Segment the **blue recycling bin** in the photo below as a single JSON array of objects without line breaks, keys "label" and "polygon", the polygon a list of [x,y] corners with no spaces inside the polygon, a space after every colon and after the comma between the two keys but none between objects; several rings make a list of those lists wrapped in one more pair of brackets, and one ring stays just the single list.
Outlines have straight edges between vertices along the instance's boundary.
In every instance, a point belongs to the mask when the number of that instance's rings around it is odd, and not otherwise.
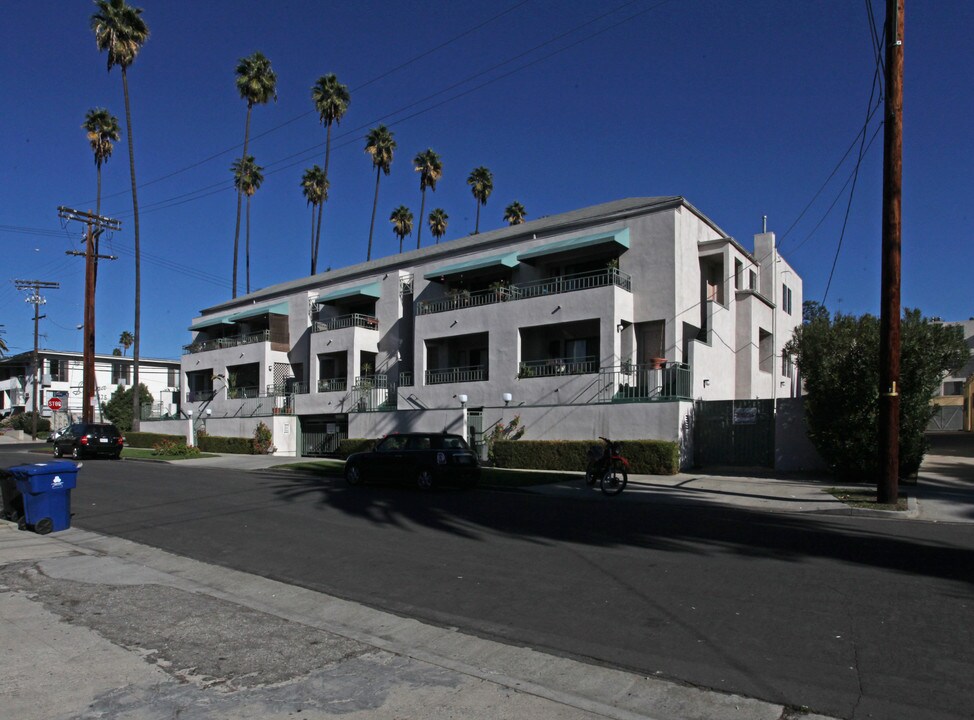
[{"label": "blue recycling bin", "polygon": [[66,461],[58,461],[11,467],[7,470],[13,477],[23,502],[23,523],[39,534],[47,534],[54,531],[64,530],[70,527],[70,503],[71,489],[75,488],[79,465]]}]

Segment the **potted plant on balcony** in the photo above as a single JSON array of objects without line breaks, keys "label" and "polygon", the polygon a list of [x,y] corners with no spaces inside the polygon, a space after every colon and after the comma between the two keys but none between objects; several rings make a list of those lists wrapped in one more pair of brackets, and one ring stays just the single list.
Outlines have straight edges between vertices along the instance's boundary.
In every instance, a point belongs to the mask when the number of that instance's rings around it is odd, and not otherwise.
[{"label": "potted plant on balcony", "polygon": [[500,301],[502,302],[507,300],[509,295],[507,282],[503,280],[499,280],[490,284],[489,288],[493,293],[495,301]]}]

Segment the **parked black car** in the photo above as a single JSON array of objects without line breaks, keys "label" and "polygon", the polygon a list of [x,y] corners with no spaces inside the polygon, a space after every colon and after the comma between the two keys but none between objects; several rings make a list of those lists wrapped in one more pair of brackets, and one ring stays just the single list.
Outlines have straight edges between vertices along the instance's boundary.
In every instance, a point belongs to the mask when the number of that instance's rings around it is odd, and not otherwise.
[{"label": "parked black car", "polygon": [[355,453],[346,458],[345,477],[349,485],[356,485],[366,480],[405,480],[426,491],[437,484],[453,483],[474,486],[479,481],[480,469],[478,458],[461,436],[447,433],[404,433],[390,435],[378,441],[371,451]]},{"label": "parked black car", "polygon": [[84,457],[103,456],[118,459],[123,448],[124,438],[115,425],[108,423],[75,423],[70,426],[58,437],[54,441],[53,453],[56,458],[69,454],[72,458],[79,459]]}]

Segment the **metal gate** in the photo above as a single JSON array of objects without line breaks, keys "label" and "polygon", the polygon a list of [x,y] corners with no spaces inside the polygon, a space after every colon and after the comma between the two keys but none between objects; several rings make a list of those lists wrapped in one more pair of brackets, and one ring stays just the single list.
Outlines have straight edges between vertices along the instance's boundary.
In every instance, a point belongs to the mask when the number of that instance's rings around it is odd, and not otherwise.
[{"label": "metal gate", "polygon": [[696,465],[702,466],[774,467],[775,425],[773,400],[735,400],[731,401],[700,401],[696,402],[694,440]]},{"label": "metal gate", "polygon": [[336,452],[339,443],[347,438],[347,424],[332,420],[314,419],[302,419],[298,421],[300,425],[300,455],[314,457],[328,456]]},{"label": "metal gate", "polygon": [[928,431],[936,431],[959,430],[963,430],[963,406],[943,406],[937,405],[927,428]]}]

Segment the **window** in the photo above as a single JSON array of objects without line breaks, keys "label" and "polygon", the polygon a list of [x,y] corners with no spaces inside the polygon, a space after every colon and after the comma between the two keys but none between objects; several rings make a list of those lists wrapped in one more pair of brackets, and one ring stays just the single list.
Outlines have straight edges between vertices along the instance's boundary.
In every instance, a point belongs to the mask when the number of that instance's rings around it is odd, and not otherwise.
[{"label": "window", "polygon": [[66,360],[62,359],[49,359],[49,372],[52,381],[59,382],[64,382],[68,381],[68,364]]},{"label": "window", "polygon": [[793,379],[794,375],[794,364],[791,356],[784,354],[782,356],[782,361],[781,372],[782,376]]},{"label": "window", "polygon": [[735,260],[734,263],[735,272],[734,273],[734,282],[735,290],[741,290],[743,281],[743,263],[739,260]]},{"label": "window", "polygon": [[758,291],[757,273],[753,270],[749,270],[749,289],[754,291]]},{"label": "window", "polygon": [[758,363],[760,371],[769,373],[773,371],[774,364],[774,351],[772,341],[772,334],[764,329],[759,329]]},{"label": "window", "polygon": [[791,289],[786,284],[782,284],[782,297],[781,301],[784,312],[790,315],[792,314],[792,307],[793,295]]},{"label": "window", "polygon": [[129,384],[129,364],[120,362],[112,362],[112,383],[116,385]]},{"label": "window", "polygon": [[179,384],[178,378],[179,368],[167,368],[167,387],[174,388],[178,388]]}]

